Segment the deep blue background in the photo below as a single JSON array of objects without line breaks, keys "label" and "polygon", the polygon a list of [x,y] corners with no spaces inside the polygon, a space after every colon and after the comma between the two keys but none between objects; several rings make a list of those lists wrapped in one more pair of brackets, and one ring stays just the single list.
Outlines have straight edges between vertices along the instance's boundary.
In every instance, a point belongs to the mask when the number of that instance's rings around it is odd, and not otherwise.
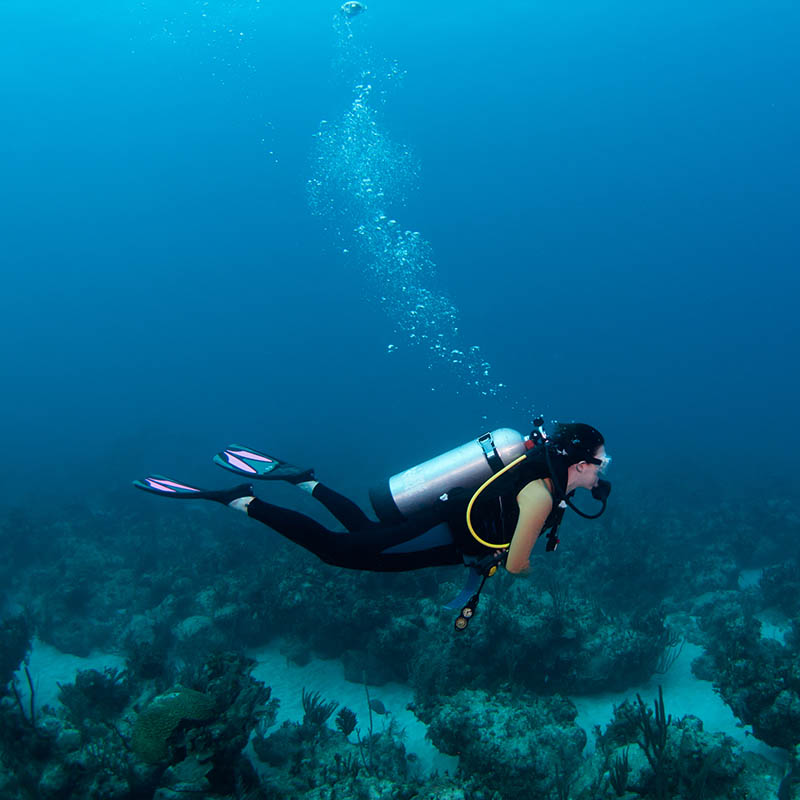
[{"label": "deep blue background", "polygon": [[[461,378],[441,364],[433,376],[422,350],[385,351],[398,338],[358,270],[349,268],[332,233],[309,210],[305,189],[319,120],[340,118],[352,100],[351,83],[336,64],[335,2],[255,2],[61,3],[6,0],[0,26],[0,231],[3,461],[0,470],[5,504],[35,493],[94,501],[109,492],[139,503],[127,482],[147,469],[207,483],[218,479],[207,459],[219,446],[238,440],[311,464],[334,485],[361,493],[369,482],[501,423],[527,431],[526,415],[461,391]],[[439,267],[435,285],[460,308],[464,345],[479,344],[500,379],[547,417],[591,421],[606,433],[618,482],[689,483],[728,495],[772,482],[796,490],[798,379],[798,140],[800,136],[800,12],[792,2],[500,3],[373,1],[351,28],[376,61],[395,58],[407,76],[389,95],[380,117],[384,134],[411,147],[422,164],[417,190],[398,220],[430,241]]]}]

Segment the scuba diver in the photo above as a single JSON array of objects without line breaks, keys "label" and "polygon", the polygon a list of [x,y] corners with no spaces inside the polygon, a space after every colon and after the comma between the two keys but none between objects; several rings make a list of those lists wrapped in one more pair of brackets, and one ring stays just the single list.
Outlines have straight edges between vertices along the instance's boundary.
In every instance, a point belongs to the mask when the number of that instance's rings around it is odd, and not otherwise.
[{"label": "scuba diver", "polygon": [[[329,565],[358,570],[397,572],[437,566],[466,564],[471,574],[463,591],[446,607],[463,609],[455,628],[462,631],[473,614],[484,582],[502,564],[509,573],[522,574],[529,570],[531,552],[539,536],[547,530],[547,550],[556,550],[558,527],[567,506],[585,518],[595,518],[604,512],[611,484],[601,478],[610,463],[602,434],[593,427],[582,423],[560,423],[548,437],[540,417],[533,432],[526,437],[511,429],[499,429],[398,474],[370,492],[370,499],[379,521],[372,521],[358,505],[316,480],[313,469],[300,468],[248,447],[232,445],[214,456],[214,463],[236,474],[259,480],[284,480],[311,494],[345,527],[346,532],[331,531],[306,515],[258,499],[250,482],[222,490],[206,490],[154,474],[134,483],[137,488],[165,497],[214,500],[240,511],[308,550]],[[595,514],[583,513],[571,501],[578,488],[590,490],[603,507]]]}]

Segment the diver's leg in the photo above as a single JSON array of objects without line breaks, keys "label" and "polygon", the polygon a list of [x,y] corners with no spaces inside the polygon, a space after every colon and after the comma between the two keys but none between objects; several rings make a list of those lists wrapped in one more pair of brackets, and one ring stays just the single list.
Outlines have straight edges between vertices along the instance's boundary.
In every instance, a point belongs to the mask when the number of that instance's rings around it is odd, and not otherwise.
[{"label": "diver's leg", "polygon": [[445,525],[429,526],[410,521],[396,525],[387,525],[370,521],[368,528],[348,533],[331,531],[303,514],[254,498],[246,503],[246,509],[239,505],[234,506],[245,511],[250,517],[270,527],[288,539],[313,553],[326,563],[340,567],[360,570],[390,572],[410,571],[426,567],[459,564],[463,563],[460,555],[453,542],[452,535]]},{"label": "diver's leg", "polygon": [[[354,502],[316,481],[311,481],[297,484],[307,491],[316,499],[350,532],[363,531],[379,524],[369,519],[360,507]],[[229,505],[247,513],[249,505],[254,497],[243,497]],[[272,524],[268,522],[264,524]]]},{"label": "diver's leg", "polygon": [[402,523],[398,525],[389,525],[378,523],[374,529],[338,537],[333,544],[335,548],[329,563],[341,563],[344,558],[350,568],[380,572],[399,572],[416,570],[428,567],[463,564],[462,556],[454,544],[450,531],[437,527],[427,530],[415,523]]},{"label": "diver's leg", "polygon": [[324,505],[348,531],[356,531],[375,525],[355,503],[318,482],[315,478],[313,469],[300,468],[252,448],[233,444],[213,457],[214,462],[225,469],[240,475],[244,475],[261,480],[282,480],[290,483],[307,492]]},{"label": "diver's leg", "polygon": [[350,532],[361,531],[374,527],[379,524],[370,520],[361,508],[354,502],[319,482],[315,482],[311,490],[312,497],[317,500]]},{"label": "diver's leg", "polygon": [[[266,525],[291,541],[303,547],[316,555],[324,561],[329,562],[335,540],[349,538],[350,534],[331,531],[302,513],[266,502],[254,497],[244,505],[234,506],[246,512],[248,516]],[[348,566],[345,564],[337,564],[341,566]]]}]

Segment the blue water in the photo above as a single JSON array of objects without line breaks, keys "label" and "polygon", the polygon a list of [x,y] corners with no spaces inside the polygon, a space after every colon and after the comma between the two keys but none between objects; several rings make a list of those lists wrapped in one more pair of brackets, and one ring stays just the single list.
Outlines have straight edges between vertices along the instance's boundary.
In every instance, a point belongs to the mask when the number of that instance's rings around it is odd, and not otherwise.
[{"label": "blue water", "polygon": [[[681,758],[698,752],[715,769],[710,741],[695,751],[683,713],[774,748],[781,763],[800,737],[786,705],[797,701],[798,525],[799,361],[800,6],[787,2],[542,3],[369,0],[366,13],[345,21],[336,0],[122,0],[114,3],[5,0],[0,9],[0,438],[0,732],[0,797],[78,791],[113,774],[129,781],[126,739],[153,694],[182,683],[184,668],[205,669],[220,648],[251,653],[297,729],[306,685],[359,710],[363,733],[374,724],[361,688],[392,679],[397,712],[415,699],[413,755],[435,749],[464,758],[450,782],[513,783],[518,764],[480,762],[501,739],[543,760],[542,787],[555,775],[556,740],[534,707],[551,692],[575,693],[590,747],[618,701],[642,691],[649,705],[663,681]],[[457,568],[390,576],[338,571],[214,503],[169,504],[135,491],[130,481],[155,472],[206,487],[230,486],[210,456],[234,441],[316,468],[316,476],[367,506],[367,488],[391,474],[502,425],[527,433],[539,413],[547,420],[580,420],[601,429],[613,461],[609,514],[595,525],[567,516],[558,555],[535,553],[531,582],[498,577],[488,583],[477,622],[461,640],[450,640],[453,615],[440,609],[464,576]],[[64,722],[76,666],[127,665],[132,681],[104,720],[123,727],[85,727],[94,710]],[[73,749],[45,749],[37,727],[46,716],[83,731]],[[774,796],[784,771],[753,764],[741,779],[732,768],[719,797],[760,770],[770,791],[749,786],[750,796]],[[320,509],[292,487],[267,484],[262,494],[313,515]],[[256,695],[234,728],[246,734],[227,756],[236,756],[256,725]],[[485,722],[520,713],[516,739]],[[666,680],[658,657],[685,654]],[[23,656],[34,675],[7,682]],[[570,736],[569,699],[563,699],[561,723]],[[583,757],[579,732],[571,756]]]},{"label": "blue water", "polygon": [[[793,416],[798,401],[796,300],[799,80],[796,4],[729,3],[574,4],[537,7],[525,2],[411,4],[377,0],[348,27],[359,54],[348,61],[334,3],[202,2],[28,3],[8,0],[0,29],[0,93],[3,386],[0,402],[7,456],[1,469],[8,503],[35,483],[57,496],[120,489],[145,467],[186,468],[230,438],[257,442],[353,475],[353,484],[406,465],[499,423],[527,431],[532,414],[589,421],[605,432],[620,477],[648,471],[646,480],[715,484],[786,477],[800,440]],[[374,106],[380,132],[412,155],[419,167],[405,205],[389,205],[400,226],[425,238],[438,273],[427,282],[458,310],[460,346],[478,346],[503,397],[471,392],[464,370],[413,345],[378,301],[361,265],[341,253],[347,245],[309,206],[307,188],[320,121],[338,122],[351,105],[361,57],[376,67]],[[390,63],[403,79],[380,84]]]}]

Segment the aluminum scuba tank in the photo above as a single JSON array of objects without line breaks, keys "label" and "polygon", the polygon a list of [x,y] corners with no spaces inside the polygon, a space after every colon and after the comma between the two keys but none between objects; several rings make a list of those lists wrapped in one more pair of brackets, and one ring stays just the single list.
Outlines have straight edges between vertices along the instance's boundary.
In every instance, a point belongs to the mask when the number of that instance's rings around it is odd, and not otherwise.
[{"label": "aluminum scuba tank", "polygon": [[370,489],[369,497],[376,514],[382,522],[401,522],[413,514],[433,507],[441,497],[457,488],[473,491],[500,469],[525,452],[525,437],[517,431],[509,428],[501,428],[485,434],[480,437],[393,476],[379,486]]}]

